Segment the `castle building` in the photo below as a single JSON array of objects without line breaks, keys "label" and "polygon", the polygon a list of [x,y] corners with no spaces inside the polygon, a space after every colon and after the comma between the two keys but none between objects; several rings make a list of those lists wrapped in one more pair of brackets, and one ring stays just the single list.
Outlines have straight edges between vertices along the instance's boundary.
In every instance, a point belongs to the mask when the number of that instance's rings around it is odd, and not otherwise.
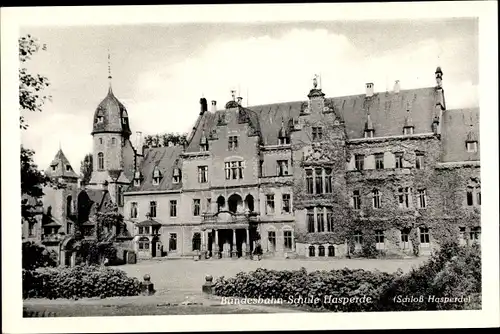
[{"label": "castle building", "polygon": [[306,100],[302,101],[243,107],[241,97],[234,96],[220,109],[214,100],[209,107],[206,98],[200,99],[200,111],[186,144],[161,147],[134,147],[130,140],[131,132],[126,109],[113,94],[111,88],[95,112],[92,132],[94,147],[94,169],[89,187],[83,193],[97,192],[116,204],[125,218],[130,236],[129,248],[137,253],[139,258],[192,256],[198,254],[214,258],[239,258],[251,254],[259,243],[265,256],[329,257],[366,256],[375,253],[399,256],[426,255],[448,239],[470,244],[480,240],[480,203],[479,109],[475,108],[450,110],[446,108],[442,70],[438,67],[435,72],[436,86],[402,91],[398,80],[392,91],[376,92],[373,83],[366,83],[365,94],[327,98],[315,78]]}]

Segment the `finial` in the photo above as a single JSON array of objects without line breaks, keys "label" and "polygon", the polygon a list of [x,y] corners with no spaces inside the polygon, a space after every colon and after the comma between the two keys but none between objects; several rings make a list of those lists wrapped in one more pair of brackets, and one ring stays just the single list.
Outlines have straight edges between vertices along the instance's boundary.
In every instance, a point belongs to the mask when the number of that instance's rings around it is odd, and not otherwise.
[{"label": "finial", "polygon": [[110,52],[108,47],[108,79],[112,80],[110,79],[112,79],[111,72],[111,67]]},{"label": "finial", "polygon": [[313,80],[313,88],[316,89],[318,84],[317,79],[317,74],[315,74]]},{"label": "finial", "polygon": [[61,140],[59,140],[59,150],[62,150],[61,145]]},{"label": "finial", "polygon": [[235,95],[236,91],[233,89],[232,91],[231,89],[232,100],[235,101]]}]

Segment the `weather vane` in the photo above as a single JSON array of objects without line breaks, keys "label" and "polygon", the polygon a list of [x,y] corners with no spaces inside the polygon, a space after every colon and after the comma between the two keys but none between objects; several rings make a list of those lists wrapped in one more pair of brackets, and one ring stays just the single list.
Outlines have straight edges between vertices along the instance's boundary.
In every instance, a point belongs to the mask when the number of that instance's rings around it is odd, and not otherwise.
[{"label": "weather vane", "polygon": [[314,89],[316,89],[318,84],[317,80],[318,76],[319,75],[315,74],[313,80],[313,85]]}]

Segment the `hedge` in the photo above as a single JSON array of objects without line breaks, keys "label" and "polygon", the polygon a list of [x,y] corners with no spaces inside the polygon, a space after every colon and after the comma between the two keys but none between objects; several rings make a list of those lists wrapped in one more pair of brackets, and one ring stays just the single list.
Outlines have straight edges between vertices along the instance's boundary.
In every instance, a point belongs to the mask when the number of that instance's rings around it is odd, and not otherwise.
[{"label": "hedge", "polygon": [[[374,271],[342,269],[338,270],[306,272],[305,268],[293,271],[278,271],[259,268],[255,271],[246,273],[242,272],[231,278],[220,277],[215,280],[215,294],[224,297],[243,297],[261,300],[272,300],[297,306],[307,306],[322,310],[346,312],[367,311],[399,311],[461,309],[481,309],[481,263],[479,247],[459,246],[455,244],[447,244],[420,267],[413,269],[408,273],[403,275],[401,271],[391,274]],[[444,298],[460,298],[464,301],[446,302],[438,302]],[[417,298],[418,301],[401,301],[403,297]]]},{"label": "hedge", "polygon": [[139,294],[140,288],[138,279],[128,277],[125,272],[118,270],[105,267],[80,265],[73,267],[47,268],[41,268],[37,270],[23,270],[23,298],[47,298],[51,299],[64,298],[74,298],[72,299],[95,297],[134,296]]}]

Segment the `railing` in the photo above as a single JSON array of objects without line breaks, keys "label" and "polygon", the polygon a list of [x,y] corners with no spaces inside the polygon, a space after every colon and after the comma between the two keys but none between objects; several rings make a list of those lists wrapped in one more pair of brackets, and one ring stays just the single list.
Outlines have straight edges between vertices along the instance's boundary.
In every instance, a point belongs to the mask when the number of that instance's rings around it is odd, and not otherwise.
[{"label": "railing", "polygon": [[[217,213],[202,213],[202,219],[203,223],[213,224],[216,223],[246,223],[251,222],[258,221],[259,213],[255,212],[250,212],[248,213],[240,212],[221,211]],[[222,218],[224,214],[225,218]]]},{"label": "railing", "polygon": [[42,238],[42,242],[55,242],[60,241],[64,239],[65,235],[55,234],[43,234],[41,240]]}]

